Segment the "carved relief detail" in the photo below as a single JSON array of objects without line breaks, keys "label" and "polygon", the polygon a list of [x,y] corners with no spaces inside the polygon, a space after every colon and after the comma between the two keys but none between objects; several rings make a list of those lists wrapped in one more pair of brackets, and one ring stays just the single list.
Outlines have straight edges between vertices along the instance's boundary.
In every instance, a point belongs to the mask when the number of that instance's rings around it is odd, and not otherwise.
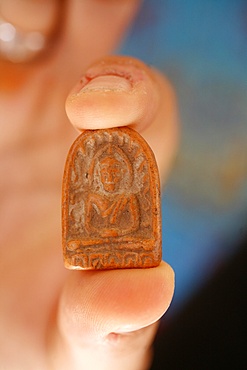
[{"label": "carved relief detail", "polygon": [[146,267],[158,264],[161,254],[161,249],[159,201],[159,180],[156,165],[151,150],[140,136],[133,130],[126,128],[89,131],[84,132],[76,141],[72,147],[67,160],[64,177],[63,200],[63,236],[65,265],[69,268],[98,269],[107,268]]}]

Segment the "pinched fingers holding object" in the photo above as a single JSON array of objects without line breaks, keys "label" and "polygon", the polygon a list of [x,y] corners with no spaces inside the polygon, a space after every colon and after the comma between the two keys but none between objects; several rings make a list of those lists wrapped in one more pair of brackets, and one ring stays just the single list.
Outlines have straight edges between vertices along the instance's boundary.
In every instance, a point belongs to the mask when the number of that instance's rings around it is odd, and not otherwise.
[{"label": "pinched fingers holding object", "polygon": [[[170,266],[163,262],[158,267],[147,269],[130,269],[102,271],[71,271],[61,296],[58,310],[57,329],[53,332],[51,344],[51,360],[54,367],[61,369],[101,369],[147,369],[150,362],[150,347],[157,327],[156,323],[169,306],[172,298],[174,286],[174,275]],[[69,119],[78,130],[110,128],[129,125],[141,133],[154,151],[161,174],[161,178],[165,179],[171,167],[178,141],[177,114],[174,93],[168,81],[158,73],[137,60],[129,57],[114,57],[105,58],[93,64],[82,77],[67,99],[66,108]]]}]

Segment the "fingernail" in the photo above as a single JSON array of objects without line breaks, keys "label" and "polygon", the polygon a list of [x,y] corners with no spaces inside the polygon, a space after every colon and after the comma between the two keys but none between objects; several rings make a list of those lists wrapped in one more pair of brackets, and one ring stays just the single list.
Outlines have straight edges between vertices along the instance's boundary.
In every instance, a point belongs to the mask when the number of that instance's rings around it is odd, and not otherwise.
[{"label": "fingernail", "polygon": [[128,57],[111,56],[98,61],[89,67],[81,78],[71,91],[66,101],[66,112],[72,124],[79,129],[83,129],[108,128],[116,126],[116,120],[118,126],[129,125],[140,121],[144,122],[149,122],[150,118],[157,109],[159,98],[155,83],[150,76],[151,74],[146,66],[142,63],[135,59]]},{"label": "fingernail", "polygon": [[114,91],[122,91],[126,92],[131,91],[132,87],[130,81],[125,78],[114,75],[104,75],[102,76],[98,76],[86,82],[83,81],[81,82],[83,86],[79,91],[79,93],[85,93],[99,91],[103,92]]},{"label": "fingernail", "polygon": [[109,62],[104,63],[104,62],[90,68],[81,79],[79,83],[75,88],[74,92],[78,94],[86,92],[94,91],[100,91],[104,92],[111,91],[119,91],[128,92],[133,91],[137,83],[142,81],[145,79],[145,75],[144,71],[132,64],[126,62],[109,64]]}]

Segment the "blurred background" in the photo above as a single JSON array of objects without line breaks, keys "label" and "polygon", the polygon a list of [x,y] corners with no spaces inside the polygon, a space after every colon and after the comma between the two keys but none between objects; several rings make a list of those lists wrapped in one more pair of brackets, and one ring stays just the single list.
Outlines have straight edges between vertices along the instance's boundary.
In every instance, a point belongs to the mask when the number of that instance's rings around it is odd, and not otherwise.
[{"label": "blurred background", "polygon": [[168,77],[174,86],[177,93],[181,124],[181,145],[171,177],[163,190],[162,210],[163,214],[163,258],[172,265],[176,273],[176,287],[174,300],[168,314],[172,316],[180,310],[234,252],[238,241],[247,231],[247,2],[243,0],[145,0],[137,19],[117,53],[137,56],[147,63],[160,68]]}]

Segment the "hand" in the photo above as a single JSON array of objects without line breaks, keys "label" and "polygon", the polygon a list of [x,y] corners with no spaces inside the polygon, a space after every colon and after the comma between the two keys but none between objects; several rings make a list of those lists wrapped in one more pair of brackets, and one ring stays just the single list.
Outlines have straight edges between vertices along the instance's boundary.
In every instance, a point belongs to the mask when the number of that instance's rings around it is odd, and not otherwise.
[{"label": "hand", "polygon": [[155,269],[88,272],[65,271],[62,264],[60,213],[60,193],[63,168],[66,153],[77,133],[70,127],[63,108],[64,102],[70,88],[81,73],[85,74],[102,68],[102,59],[110,68],[119,69],[133,77],[133,82],[125,78],[114,78],[110,75],[96,78],[80,92],[80,81],[68,97],[66,107],[70,120],[78,129],[111,127],[122,125],[133,125],[147,140],[155,153],[163,180],[165,181],[171,167],[177,143],[177,123],[174,93],[168,81],[156,71],[150,69],[140,62],[131,58],[101,58],[110,52],[137,9],[138,1],[120,0],[116,3],[108,0],[101,2],[97,0],[80,2],[70,0],[67,5],[66,21],[63,31],[52,52],[41,60],[24,65],[0,61],[0,72],[1,174],[1,280],[0,321],[1,335],[0,358],[3,368],[14,369],[119,369],[148,369],[150,358],[150,348],[157,326],[157,321],[169,305],[173,291],[173,272],[165,262]]}]

